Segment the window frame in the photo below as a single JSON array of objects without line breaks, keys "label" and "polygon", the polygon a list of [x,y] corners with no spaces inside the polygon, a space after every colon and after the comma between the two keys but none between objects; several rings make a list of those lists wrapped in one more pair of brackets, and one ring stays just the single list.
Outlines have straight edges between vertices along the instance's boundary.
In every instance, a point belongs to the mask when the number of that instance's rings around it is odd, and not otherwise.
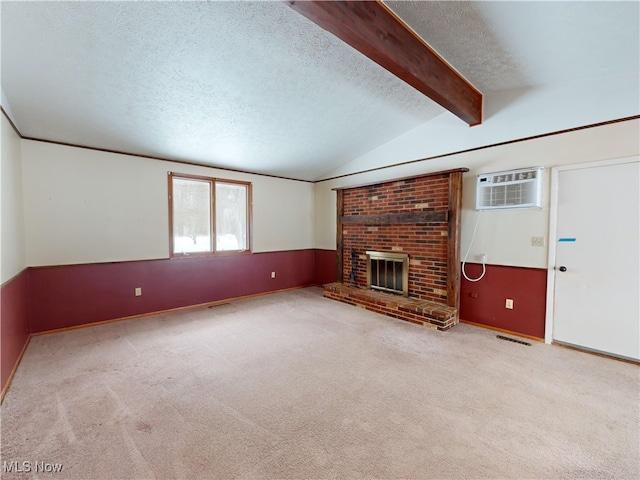
[{"label": "window frame", "polygon": [[[169,248],[170,258],[183,258],[240,255],[252,254],[252,213],[253,209],[252,194],[252,182],[198,175],[178,173],[170,171],[168,173],[168,201],[169,223]],[[173,178],[188,180],[205,181],[210,183],[211,198],[210,201],[211,243],[212,250],[204,252],[196,252],[174,253],[174,235],[173,188]],[[216,183],[242,185],[247,188],[247,193],[246,230],[247,240],[246,249],[236,250],[217,250],[216,200]]]}]

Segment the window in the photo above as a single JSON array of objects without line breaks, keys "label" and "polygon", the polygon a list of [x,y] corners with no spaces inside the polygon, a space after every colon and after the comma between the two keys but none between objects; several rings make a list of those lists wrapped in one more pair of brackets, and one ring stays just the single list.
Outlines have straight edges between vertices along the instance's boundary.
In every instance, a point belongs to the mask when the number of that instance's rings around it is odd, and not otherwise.
[{"label": "window", "polygon": [[169,172],[169,202],[170,238],[171,256],[179,256],[228,252],[250,252],[250,233],[251,183],[179,174]]}]

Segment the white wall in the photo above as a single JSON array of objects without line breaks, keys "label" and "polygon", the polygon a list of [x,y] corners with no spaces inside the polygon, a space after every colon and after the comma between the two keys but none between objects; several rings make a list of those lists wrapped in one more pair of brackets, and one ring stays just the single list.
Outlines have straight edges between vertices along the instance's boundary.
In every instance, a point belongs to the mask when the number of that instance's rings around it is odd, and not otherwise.
[{"label": "white wall", "polygon": [[313,184],[202,167],[52,144],[43,142],[22,140],[22,151],[25,198],[26,249],[28,266],[35,266],[169,258],[167,179],[167,171],[249,181],[253,183],[253,252],[313,248]]},{"label": "white wall", "polygon": [[0,204],[1,216],[0,220],[1,230],[1,279],[0,283],[6,282],[27,267],[27,259],[25,245],[25,234],[23,200],[23,177],[21,163],[21,139],[15,132],[6,117],[0,114],[1,120],[1,164],[0,168],[1,188],[1,197]]},{"label": "white wall", "polygon": [[[467,252],[477,214],[475,210],[475,181],[478,174],[509,169],[536,166],[546,167],[633,156],[640,154],[640,120],[629,121],[495,147],[433,160],[427,160],[322,182],[315,184],[315,244],[317,248],[335,249],[336,225],[336,196],[332,188],[373,182],[462,167],[470,168],[469,172],[464,174],[461,255]],[[547,248],[532,247],[531,236],[544,236],[548,243],[549,219],[549,175],[547,167],[543,176],[543,209],[486,211],[481,214],[474,243],[469,258],[470,263],[476,261],[475,254],[486,253],[488,264],[508,265],[547,268]],[[393,141],[396,155],[387,159],[389,163],[407,155],[402,143]],[[412,152],[419,139],[414,139],[406,145]],[[619,199],[624,202],[624,191]]]}]

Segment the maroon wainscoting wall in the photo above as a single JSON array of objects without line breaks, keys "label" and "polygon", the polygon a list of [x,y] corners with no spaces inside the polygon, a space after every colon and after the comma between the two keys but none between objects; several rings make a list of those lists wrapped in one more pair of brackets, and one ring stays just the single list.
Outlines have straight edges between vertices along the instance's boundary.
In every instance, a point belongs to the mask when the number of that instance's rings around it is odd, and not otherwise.
[{"label": "maroon wainscoting wall", "polygon": [[[487,265],[487,270],[483,279],[477,282],[470,282],[463,277],[461,283],[461,294],[460,319],[538,338],[544,338],[545,324],[547,271],[543,269],[492,265]],[[476,278],[480,276],[483,268],[478,264],[466,264],[465,271],[470,278]],[[514,309],[505,309],[505,302],[507,298],[513,299]]]},{"label": "maroon wainscoting wall", "polygon": [[[315,284],[315,250],[301,250],[212,257],[187,258],[30,268],[29,302],[31,306],[30,327],[33,333],[193,305],[279,290]],[[136,297],[134,291],[136,287],[142,287],[142,296]],[[271,271],[276,271],[276,279],[271,278]]]},{"label": "maroon wainscoting wall", "polygon": [[336,250],[327,250],[317,249],[314,251],[315,255],[315,285],[323,285],[337,281],[337,254]]},{"label": "maroon wainscoting wall", "polygon": [[29,337],[29,326],[28,322],[29,314],[29,270],[26,269],[2,286],[0,294],[0,306],[1,370],[1,382],[3,390]]}]

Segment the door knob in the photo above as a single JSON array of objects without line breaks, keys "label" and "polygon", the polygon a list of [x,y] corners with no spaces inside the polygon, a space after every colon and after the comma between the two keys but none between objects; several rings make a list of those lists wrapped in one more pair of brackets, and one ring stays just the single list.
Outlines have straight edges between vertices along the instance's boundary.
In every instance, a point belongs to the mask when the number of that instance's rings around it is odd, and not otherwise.
[{"label": "door knob", "polygon": [[566,272],[567,270],[568,269],[564,266],[560,266],[559,269],[560,272]]}]

